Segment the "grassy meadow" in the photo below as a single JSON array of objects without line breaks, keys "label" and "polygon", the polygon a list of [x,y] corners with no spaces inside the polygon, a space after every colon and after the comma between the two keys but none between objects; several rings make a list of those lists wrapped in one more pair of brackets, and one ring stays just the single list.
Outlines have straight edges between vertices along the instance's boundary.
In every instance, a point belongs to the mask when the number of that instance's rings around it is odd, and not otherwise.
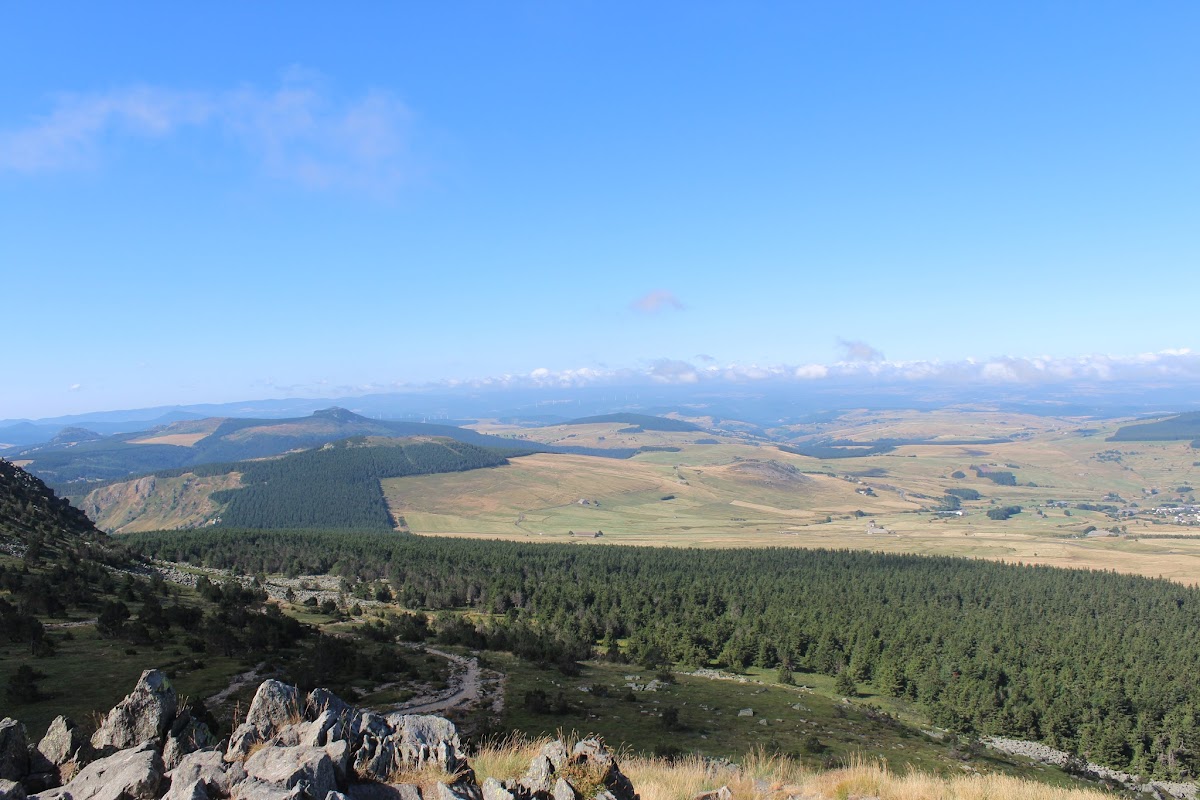
[{"label": "grassy meadow", "polygon": [[[972,411],[851,412],[833,421],[773,431],[797,440],[836,439],[870,442],[885,439],[929,439],[932,443],[901,445],[889,452],[863,457],[821,459],[787,453],[773,444],[695,433],[651,432],[619,434],[614,423],[525,430],[483,425],[488,433],[604,447],[670,446],[678,452],[646,452],[625,460],[573,455],[539,454],[515,459],[505,468],[392,479],[382,485],[390,507],[414,533],[541,541],[570,540],[569,532],[604,531],[602,539],[574,539],[579,543],[716,547],[773,545],[842,548],[976,557],[1077,568],[1110,569],[1200,584],[1200,530],[1144,515],[1116,522],[1103,512],[1077,509],[1077,503],[1148,507],[1185,498],[1174,490],[1200,482],[1200,454],[1186,442],[1105,442],[1126,420],[1103,421]],[[951,488],[977,490],[982,499],[963,502],[963,517],[932,513]],[[1004,487],[976,474],[971,466],[1014,473],[1018,485]],[[1024,511],[1003,522],[986,517],[988,508],[1019,505]],[[1085,537],[1088,526],[1106,530],[1124,525],[1126,537]],[[1070,503],[1070,508],[1048,506],[1051,501]],[[695,440],[716,438],[717,444],[699,444]]]}]

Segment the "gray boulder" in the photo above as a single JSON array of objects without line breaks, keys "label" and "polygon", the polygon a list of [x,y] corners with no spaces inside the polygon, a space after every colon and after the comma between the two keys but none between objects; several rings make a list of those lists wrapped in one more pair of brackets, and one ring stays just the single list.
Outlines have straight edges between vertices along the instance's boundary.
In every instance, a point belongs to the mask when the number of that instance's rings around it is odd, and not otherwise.
[{"label": "gray boulder", "polygon": [[694,796],[692,800],[732,800],[732,792],[728,786],[721,786],[720,788],[699,793]]},{"label": "gray boulder", "polygon": [[348,717],[353,713],[353,708],[327,689],[317,688],[308,694],[306,701],[306,707],[308,715],[313,718],[320,716],[324,711],[332,712],[335,716]]},{"label": "gray boulder", "polygon": [[161,800],[212,800],[212,796],[208,790],[206,785],[203,781],[197,780],[188,784],[176,783],[172,783],[170,790],[164,796]]},{"label": "gray boulder", "polygon": [[466,755],[462,750],[457,729],[451,721],[442,717],[429,715],[400,715],[392,714],[386,720],[396,730],[397,748],[403,767],[419,769],[429,765],[435,765],[450,774],[459,774],[467,764]]},{"label": "gray boulder", "polygon": [[165,768],[169,771],[175,768],[185,755],[215,746],[217,742],[206,724],[194,718],[185,709],[175,720],[167,734],[162,754]]},{"label": "gray boulder", "polygon": [[286,747],[270,746],[261,749],[245,760],[245,770],[250,777],[266,783],[271,783],[288,788],[298,787],[311,798],[324,798],[328,792],[338,790],[333,763],[323,749],[304,747]]},{"label": "gray boulder", "polygon": [[402,784],[396,785],[374,782],[351,784],[345,793],[353,800],[422,800],[422,795],[418,787],[412,784]]},{"label": "gray boulder", "polygon": [[0,800],[25,800],[26,796],[26,792],[22,784],[11,780],[4,779],[0,779]]},{"label": "gray boulder", "polygon": [[266,680],[261,684],[252,701],[245,722],[264,732],[273,732],[286,726],[301,721],[303,717],[298,691],[295,686],[290,686],[276,680]]},{"label": "gray boulder", "polygon": [[437,783],[432,792],[427,792],[426,796],[432,794],[432,798],[427,796],[425,800],[483,800],[482,793],[479,787],[471,780],[461,780],[451,784]]},{"label": "gray boulder", "polygon": [[213,750],[195,752],[182,756],[180,762],[167,774],[172,783],[172,791],[176,786],[185,787],[198,781],[203,783],[209,794],[221,797],[227,797],[231,795],[235,784],[246,779],[246,772],[240,763],[229,763],[224,760],[221,752]]},{"label": "gray boulder", "polygon": [[283,787],[276,784],[252,779],[248,779],[237,785],[236,792],[233,796],[234,800],[311,800],[300,786],[289,788]]},{"label": "gray boulder", "polygon": [[176,693],[166,676],[160,670],[148,670],[143,672],[132,692],[111,710],[90,741],[97,750],[129,748],[148,741],[161,739],[174,719],[177,707]]},{"label": "gray boulder", "polygon": [[253,747],[272,738],[283,729],[301,723],[303,718],[298,689],[270,678],[261,684],[253,699],[245,721],[237,727],[231,736],[226,752],[226,760],[244,760]]},{"label": "gray boulder", "polygon": [[5,717],[0,723],[0,779],[15,781],[20,781],[28,774],[30,766],[28,739],[24,725],[14,719]]},{"label": "gray boulder", "polygon": [[481,788],[483,800],[517,800],[516,795],[495,778],[489,777],[484,782]]},{"label": "gray boulder", "polygon": [[65,786],[35,795],[40,800],[152,800],[157,797],[164,772],[162,762],[156,747],[152,742],[145,742],[139,746],[118,752],[110,756],[95,761],[85,767]]},{"label": "gray boulder", "polygon": [[551,794],[553,800],[581,800],[580,795],[572,785],[565,779],[561,777],[556,781]]},{"label": "gray boulder", "polygon": [[60,715],[52,721],[45,735],[37,746],[37,750],[48,763],[56,767],[60,767],[69,762],[83,763],[88,760],[87,756],[90,752],[90,743],[81,730],[70,718]]},{"label": "gray boulder", "polygon": [[359,779],[385,782],[399,769],[399,758],[393,738],[379,738],[370,734],[363,734],[360,740],[359,746],[353,757],[353,771]]}]

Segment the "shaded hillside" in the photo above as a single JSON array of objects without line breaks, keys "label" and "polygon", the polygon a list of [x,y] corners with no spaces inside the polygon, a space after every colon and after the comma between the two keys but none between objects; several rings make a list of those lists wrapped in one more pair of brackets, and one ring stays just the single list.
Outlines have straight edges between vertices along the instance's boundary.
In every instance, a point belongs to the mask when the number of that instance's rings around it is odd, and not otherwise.
[{"label": "shaded hillside", "polygon": [[1152,422],[1138,423],[1122,426],[1107,441],[1161,441],[1194,440],[1200,439],[1200,412],[1190,412]]},{"label": "shaded hillside", "polygon": [[10,459],[26,461],[28,470],[60,489],[76,482],[109,481],[166,470],[268,457],[311,448],[355,436],[404,437],[443,437],[479,447],[506,448],[512,453],[571,452],[612,457],[630,457],[635,450],[598,450],[547,445],[481,434],[472,430],[453,426],[401,421],[374,420],[334,407],[303,418],[274,420],[258,419],[226,419],[190,420],[138,433],[101,437],[91,432],[72,429],[73,434],[39,446],[9,449],[4,455]]},{"label": "shaded hillside", "polygon": [[561,424],[572,425],[578,425],[604,423],[619,423],[637,427],[643,430],[671,432],[694,432],[704,430],[693,423],[680,420],[654,416],[630,413],[615,413],[602,415],[577,418]]},{"label": "shaded hillside", "polygon": [[105,538],[88,517],[65,499],[57,497],[41,480],[6,460],[0,458],[0,540],[9,543],[27,540],[32,535],[46,535],[58,538],[76,536]]}]

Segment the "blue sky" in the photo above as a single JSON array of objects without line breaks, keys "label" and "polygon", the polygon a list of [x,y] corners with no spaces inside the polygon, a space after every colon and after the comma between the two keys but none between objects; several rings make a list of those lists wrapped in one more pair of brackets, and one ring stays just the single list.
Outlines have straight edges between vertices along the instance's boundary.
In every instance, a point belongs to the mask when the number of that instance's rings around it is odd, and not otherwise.
[{"label": "blue sky", "polygon": [[706,369],[751,379],[758,369],[810,380],[835,364],[1079,363],[1079,359],[1192,362],[1200,248],[1200,47],[1200,7],[1193,3],[573,3],[329,4],[5,4],[0,16],[0,304],[10,343],[0,353],[0,417],[37,417],[96,409],[290,395],[341,395],[437,381],[551,375],[582,381],[627,370],[668,380]]}]

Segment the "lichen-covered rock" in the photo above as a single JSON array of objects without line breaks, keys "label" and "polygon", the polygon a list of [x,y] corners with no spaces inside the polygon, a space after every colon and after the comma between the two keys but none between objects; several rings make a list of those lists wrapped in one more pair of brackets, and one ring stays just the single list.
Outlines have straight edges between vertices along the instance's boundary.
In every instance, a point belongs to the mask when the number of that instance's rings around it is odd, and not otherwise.
[{"label": "lichen-covered rock", "polygon": [[151,742],[146,742],[138,746],[120,751],[105,758],[98,759],[85,767],[64,786],[35,795],[39,800],[152,800],[158,797],[158,792],[164,773],[162,762],[156,746]]},{"label": "lichen-covered rock", "polygon": [[90,742],[98,750],[118,750],[135,746],[148,741],[162,739],[175,716],[177,705],[176,693],[166,676],[160,670],[148,670],[143,672],[133,691],[110,711]]},{"label": "lichen-covered rock", "polygon": [[27,734],[24,725],[12,718],[4,718],[0,723],[0,779],[15,781],[20,781],[28,774],[30,765]]}]

